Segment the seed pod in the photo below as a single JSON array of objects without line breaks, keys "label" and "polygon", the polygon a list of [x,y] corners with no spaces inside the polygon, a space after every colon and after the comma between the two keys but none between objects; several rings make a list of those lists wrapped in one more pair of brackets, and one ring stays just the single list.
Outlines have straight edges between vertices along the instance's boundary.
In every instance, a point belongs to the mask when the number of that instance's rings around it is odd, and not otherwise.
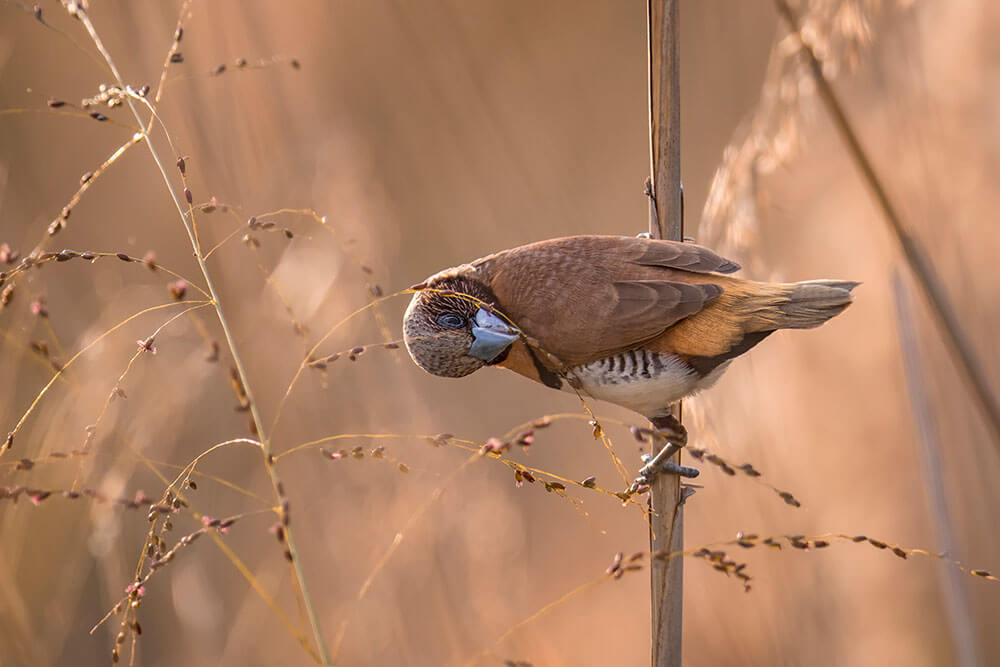
[{"label": "seed pod", "polygon": [[780,491],[778,494],[786,504],[796,507],[800,507],[801,503],[790,493],[786,491]]},{"label": "seed pod", "polygon": [[187,284],[183,279],[180,279],[167,284],[167,288],[171,297],[178,301],[183,300],[186,294]]}]

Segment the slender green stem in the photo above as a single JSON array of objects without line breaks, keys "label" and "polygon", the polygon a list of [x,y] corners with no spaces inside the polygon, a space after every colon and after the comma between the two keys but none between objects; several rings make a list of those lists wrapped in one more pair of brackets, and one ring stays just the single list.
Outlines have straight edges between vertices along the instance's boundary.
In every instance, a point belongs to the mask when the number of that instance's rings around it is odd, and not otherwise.
[{"label": "slender green stem", "polygon": [[[212,278],[196,237],[193,227],[175,190],[172,186],[166,169],[150,137],[146,126],[133,99],[126,94],[125,100],[140,126],[147,147],[162,176],[187,233],[200,269],[204,278],[236,368],[248,400],[252,418],[258,433],[267,471],[276,495],[281,500],[281,483],[274,465],[269,440],[264,430],[264,424],[251,388],[245,368],[237,347]],[[299,553],[295,545],[290,526],[284,525],[285,539],[303,602],[322,662],[326,665],[331,664],[329,652],[320,627],[318,618],[307,587]],[[116,81],[123,91],[127,91],[127,86],[84,9],[79,7],[75,13],[85,27],[96,47],[107,63]]]}]

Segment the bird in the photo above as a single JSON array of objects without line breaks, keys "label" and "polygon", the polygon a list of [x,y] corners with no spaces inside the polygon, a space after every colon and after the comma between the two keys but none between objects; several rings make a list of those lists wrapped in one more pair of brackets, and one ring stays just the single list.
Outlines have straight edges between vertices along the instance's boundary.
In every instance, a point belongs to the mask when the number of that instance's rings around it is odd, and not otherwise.
[{"label": "bird", "polygon": [[623,236],[587,235],[549,239],[505,250],[436,273],[417,285],[403,317],[404,346],[417,366],[434,375],[459,379],[487,366],[504,368],[550,387],[609,402],[638,413],[663,430],[687,437],[670,411],[674,403],[713,386],[733,361],[779,329],[816,328],[851,305],[856,281],[823,279],[789,283],[758,282],[730,275],[742,267],[707,248],[692,243]]}]

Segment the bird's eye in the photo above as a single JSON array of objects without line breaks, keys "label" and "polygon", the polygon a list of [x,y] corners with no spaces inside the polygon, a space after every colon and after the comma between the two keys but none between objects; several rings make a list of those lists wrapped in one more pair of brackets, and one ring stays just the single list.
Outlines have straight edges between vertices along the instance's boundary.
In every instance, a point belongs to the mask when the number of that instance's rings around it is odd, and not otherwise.
[{"label": "bird's eye", "polygon": [[441,315],[437,319],[437,324],[450,329],[455,329],[463,327],[466,322],[465,318],[455,313],[446,313]]}]

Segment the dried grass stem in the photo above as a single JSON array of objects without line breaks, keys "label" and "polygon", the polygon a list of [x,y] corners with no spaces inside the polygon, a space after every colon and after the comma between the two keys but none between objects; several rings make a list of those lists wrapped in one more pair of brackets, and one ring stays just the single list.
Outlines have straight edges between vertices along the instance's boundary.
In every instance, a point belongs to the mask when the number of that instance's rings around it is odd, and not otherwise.
[{"label": "dried grass stem", "polygon": [[[189,219],[171,182],[165,166],[152,142],[147,128],[132,97],[127,95],[124,99],[140,127],[147,147],[161,174],[187,233],[198,264],[203,276],[235,366],[247,395],[250,410],[254,424],[258,433],[267,471],[276,495],[284,508],[284,501],[281,482],[274,465],[269,440],[264,429],[264,423],[253,395],[246,370],[201,249],[192,223]],[[310,624],[319,655],[323,664],[331,664],[329,654],[303,572],[300,556],[293,539],[290,527],[285,525],[285,541],[301,595],[301,600]],[[116,81],[122,90],[127,90],[127,86],[84,8],[78,6],[76,13],[99,51],[107,63]]]}]

